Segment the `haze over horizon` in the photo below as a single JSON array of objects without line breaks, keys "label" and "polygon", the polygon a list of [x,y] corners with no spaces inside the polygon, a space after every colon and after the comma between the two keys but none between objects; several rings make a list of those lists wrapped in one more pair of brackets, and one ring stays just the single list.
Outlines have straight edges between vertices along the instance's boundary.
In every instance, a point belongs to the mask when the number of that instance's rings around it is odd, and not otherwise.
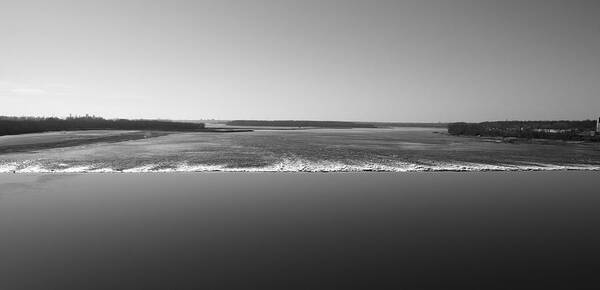
[{"label": "haze over horizon", "polygon": [[470,0],[345,1],[339,0],[309,1],[136,1],[0,0],[0,115],[60,116],[93,114],[109,118],[158,118],[184,120],[213,119],[257,119],[431,122],[504,120],[596,119],[600,113],[600,2],[591,0],[474,1]]}]

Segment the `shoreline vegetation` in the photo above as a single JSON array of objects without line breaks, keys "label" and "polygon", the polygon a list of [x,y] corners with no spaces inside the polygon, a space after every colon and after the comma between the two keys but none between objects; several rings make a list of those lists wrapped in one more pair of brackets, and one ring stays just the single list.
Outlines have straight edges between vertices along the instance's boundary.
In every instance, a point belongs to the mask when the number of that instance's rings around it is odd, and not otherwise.
[{"label": "shoreline vegetation", "polygon": [[5,135],[11,135],[57,131],[105,130],[134,130],[183,131],[196,131],[205,129],[204,123],[193,123],[175,122],[159,120],[132,120],[122,119],[110,120],[99,117],[91,116],[85,116],[83,117],[68,117],[64,119],[52,117],[47,118],[25,117],[0,117],[0,136]]},{"label": "shoreline vegetation", "polygon": [[99,117],[86,115],[82,117],[68,117],[64,119],[53,117],[12,117],[0,116],[0,136],[62,131],[106,130],[125,130],[148,131],[194,132],[247,132],[252,130],[246,129],[224,128],[206,128],[204,123],[181,122],[166,120],[148,120],[142,119],[138,120],[120,119],[106,119]]},{"label": "shoreline vegetation", "polygon": [[81,117],[69,117],[64,119],[52,117],[12,117],[0,116],[0,135],[2,139],[0,145],[0,154],[24,152],[47,149],[70,147],[98,143],[112,143],[137,140],[163,136],[176,132],[207,132],[220,133],[249,132],[254,131],[249,129],[227,128],[206,128],[205,123],[182,122],[163,120],[137,120],[119,119],[111,120],[88,115]]},{"label": "shoreline vegetation", "polygon": [[563,120],[559,121],[498,121],[475,123],[470,123],[460,122],[448,124],[448,131],[449,135],[464,136],[491,137],[507,142],[516,142],[522,140],[532,140],[536,139],[549,140],[574,141],[579,141],[600,142],[600,137],[595,131],[596,125],[596,121],[591,120],[577,121],[570,121]]}]

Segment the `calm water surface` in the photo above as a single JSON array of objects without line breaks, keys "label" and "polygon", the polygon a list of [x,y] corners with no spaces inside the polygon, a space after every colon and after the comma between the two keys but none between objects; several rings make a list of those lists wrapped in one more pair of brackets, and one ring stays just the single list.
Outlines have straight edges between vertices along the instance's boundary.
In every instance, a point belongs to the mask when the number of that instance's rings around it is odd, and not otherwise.
[{"label": "calm water surface", "polygon": [[343,289],[351,287],[375,289],[392,284],[391,289],[531,289],[535,286],[557,289],[597,289],[600,251],[600,175],[595,171],[542,172],[436,172],[404,173],[265,173],[23,174],[0,174],[0,289]]}]

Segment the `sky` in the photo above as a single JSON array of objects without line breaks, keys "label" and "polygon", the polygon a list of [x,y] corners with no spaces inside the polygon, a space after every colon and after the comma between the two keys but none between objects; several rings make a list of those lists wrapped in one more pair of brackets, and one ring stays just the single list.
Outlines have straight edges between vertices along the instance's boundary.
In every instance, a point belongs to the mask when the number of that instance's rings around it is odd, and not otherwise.
[{"label": "sky", "polygon": [[418,0],[396,1],[312,0],[198,1],[64,0],[0,0],[0,115],[59,116],[90,114],[113,118],[224,119],[280,119],[429,122],[504,120],[593,119],[600,116],[600,0]]}]

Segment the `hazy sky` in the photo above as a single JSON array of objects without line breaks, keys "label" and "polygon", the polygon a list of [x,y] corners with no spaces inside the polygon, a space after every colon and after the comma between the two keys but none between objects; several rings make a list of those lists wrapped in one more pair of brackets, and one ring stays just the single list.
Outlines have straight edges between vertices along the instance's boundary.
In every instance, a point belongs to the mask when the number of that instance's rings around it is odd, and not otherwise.
[{"label": "hazy sky", "polygon": [[222,1],[126,1],[0,0],[0,115],[43,115],[94,114],[107,117],[196,119],[205,118],[230,119],[290,119],[408,121],[465,121],[520,119],[585,119],[600,116],[600,0],[509,0],[487,1],[483,0],[333,1]]}]

